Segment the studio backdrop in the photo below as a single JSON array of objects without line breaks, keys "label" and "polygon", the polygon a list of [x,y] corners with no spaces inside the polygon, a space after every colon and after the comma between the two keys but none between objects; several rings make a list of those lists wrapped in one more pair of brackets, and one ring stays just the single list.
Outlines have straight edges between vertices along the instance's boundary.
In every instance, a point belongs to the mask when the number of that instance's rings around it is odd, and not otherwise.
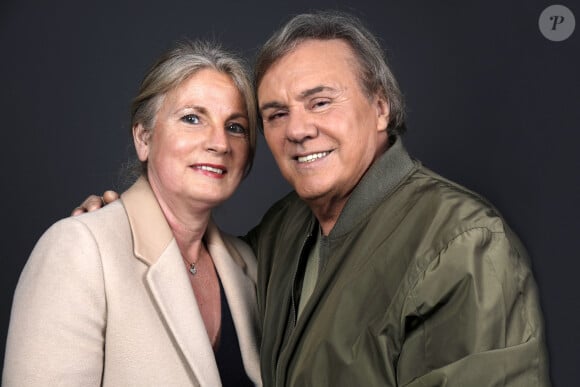
[{"label": "studio backdrop", "polygon": [[[555,3],[544,1],[419,1],[369,0],[345,1],[197,1],[193,0],[87,2],[3,1],[0,7],[0,118],[2,145],[0,164],[2,169],[0,210],[3,226],[0,245],[0,362],[2,361],[13,293],[21,271],[36,241],[52,223],[68,215],[87,195],[109,189],[122,190],[124,186],[122,167],[133,155],[129,134],[129,104],[144,74],[159,54],[185,38],[214,39],[251,61],[269,34],[290,16],[307,11],[330,8],[348,11],[362,18],[381,39],[407,102],[408,131],[403,140],[409,152],[431,169],[485,196],[502,212],[528,248],[539,287],[546,324],[553,384],[562,387],[577,385],[580,335],[579,259],[580,179],[580,124],[580,31],[576,30],[574,16],[580,17],[578,1],[556,2],[566,7],[544,11]],[[281,177],[261,135],[254,167],[234,197],[215,211],[216,222],[229,233],[243,234],[259,221],[266,208],[291,189]]]}]

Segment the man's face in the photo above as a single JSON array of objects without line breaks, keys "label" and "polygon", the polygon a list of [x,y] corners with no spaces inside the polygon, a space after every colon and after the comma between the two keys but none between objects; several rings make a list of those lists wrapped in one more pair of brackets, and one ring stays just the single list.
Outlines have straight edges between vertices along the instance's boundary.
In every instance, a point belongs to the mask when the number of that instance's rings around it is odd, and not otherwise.
[{"label": "man's face", "polygon": [[389,108],[385,99],[376,95],[369,97],[362,90],[358,76],[357,63],[351,48],[345,41],[337,40],[306,40],[276,62],[267,70],[258,87],[258,99],[263,122],[265,138],[284,177],[304,200],[322,203],[344,202],[377,156],[386,148]]}]

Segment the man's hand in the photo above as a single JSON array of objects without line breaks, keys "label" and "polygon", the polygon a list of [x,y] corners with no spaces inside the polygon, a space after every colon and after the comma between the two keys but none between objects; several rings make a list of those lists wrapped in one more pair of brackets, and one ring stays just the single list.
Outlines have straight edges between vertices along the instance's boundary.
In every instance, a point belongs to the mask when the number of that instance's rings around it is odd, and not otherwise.
[{"label": "man's hand", "polygon": [[106,190],[102,196],[91,195],[84,200],[82,204],[74,209],[71,214],[73,216],[79,215],[87,212],[91,212],[100,208],[118,199],[119,195],[116,191]]}]

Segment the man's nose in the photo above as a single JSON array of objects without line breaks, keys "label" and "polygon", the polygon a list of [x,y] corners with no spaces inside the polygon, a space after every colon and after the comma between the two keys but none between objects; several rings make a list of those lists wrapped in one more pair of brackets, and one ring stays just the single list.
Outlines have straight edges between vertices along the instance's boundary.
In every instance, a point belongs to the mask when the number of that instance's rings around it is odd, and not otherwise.
[{"label": "man's nose", "polygon": [[318,130],[314,122],[304,109],[296,109],[290,113],[286,129],[286,136],[289,141],[296,143],[301,143],[308,139],[316,137]]}]

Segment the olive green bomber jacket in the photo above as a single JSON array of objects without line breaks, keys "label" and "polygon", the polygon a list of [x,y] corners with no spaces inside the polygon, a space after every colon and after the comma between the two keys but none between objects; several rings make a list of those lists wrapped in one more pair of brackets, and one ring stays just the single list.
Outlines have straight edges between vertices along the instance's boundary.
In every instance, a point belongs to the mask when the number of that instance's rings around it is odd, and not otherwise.
[{"label": "olive green bomber jacket", "polygon": [[293,193],[278,202],[267,212],[262,221],[246,238],[258,256],[258,303],[264,326],[260,356],[263,386],[550,386],[541,312],[535,284],[524,248],[495,209],[479,196],[433,173],[409,157],[399,139],[369,170],[354,191],[331,233],[321,239],[319,276],[313,293],[300,317],[296,318],[300,285],[298,270],[303,250],[317,224],[309,208]]}]

